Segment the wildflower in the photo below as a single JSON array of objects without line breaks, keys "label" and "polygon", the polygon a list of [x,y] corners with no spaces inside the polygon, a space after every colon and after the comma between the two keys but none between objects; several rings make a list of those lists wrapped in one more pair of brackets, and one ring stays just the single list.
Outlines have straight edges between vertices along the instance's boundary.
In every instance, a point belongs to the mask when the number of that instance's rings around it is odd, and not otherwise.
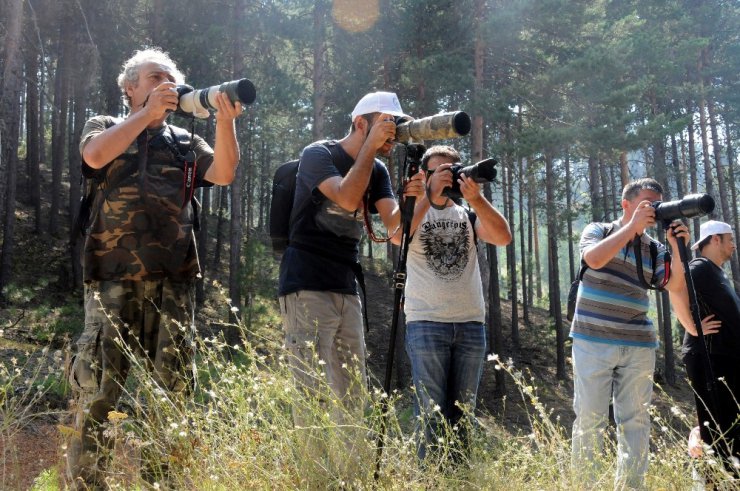
[{"label": "wildflower", "polygon": [[495,353],[491,353],[493,354],[489,354],[487,358],[488,361],[499,361],[499,355]]},{"label": "wildflower", "polygon": [[128,414],[120,412],[113,410],[115,411],[109,411],[108,414],[108,420],[115,423],[116,422],[122,421],[128,418]]},{"label": "wildflower", "polygon": [[441,411],[441,407],[437,404],[436,403],[432,409],[433,412],[437,412]]},{"label": "wildflower", "polygon": [[322,365],[326,365],[326,362],[324,360],[320,359],[318,362],[318,364],[324,366]]},{"label": "wildflower", "polygon": [[494,367],[495,370],[501,370],[502,368],[503,367],[499,364],[496,364]]},{"label": "wildflower", "polygon": [[230,310],[231,310],[231,312],[235,313],[239,311],[239,308],[235,306],[232,306]]}]

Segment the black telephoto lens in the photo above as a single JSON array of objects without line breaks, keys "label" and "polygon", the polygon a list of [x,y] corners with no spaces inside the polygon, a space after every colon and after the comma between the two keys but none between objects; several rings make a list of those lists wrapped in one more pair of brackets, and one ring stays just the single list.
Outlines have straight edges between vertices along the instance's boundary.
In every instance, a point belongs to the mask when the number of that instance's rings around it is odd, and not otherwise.
[{"label": "black telephoto lens", "polygon": [[652,204],[655,210],[656,220],[667,222],[681,218],[693,218],[702,216],[710,213],[714,210],[715,202],[711,195],[707,194],[694,194],[686,196],[682,199],[668,202],[663,202],[657,201]]}]

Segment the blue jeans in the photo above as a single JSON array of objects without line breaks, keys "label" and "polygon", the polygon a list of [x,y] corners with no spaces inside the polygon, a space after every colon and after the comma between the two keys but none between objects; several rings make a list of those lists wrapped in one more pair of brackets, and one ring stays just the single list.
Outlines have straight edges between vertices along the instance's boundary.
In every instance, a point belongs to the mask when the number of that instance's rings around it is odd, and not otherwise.
[{"label": "blue jeans", "polygon": [[574,338],[572,353],[574,376],[574,398],[573,407],[577,417],[573,424],[572,443],[572,466],[574,471],[586,473],[587,479],[594,478],[599,469],[594,459],[601,451],[603,443],[603,434],[608,421],[609,405],[613,398],[614,417],[617,427],[617,459],[615,489],[642,489],[648,465],[650,422],[648,410],[651,401],[655,363],[655,348],[616,345]]},{"label": "blue jeans", "polygon": [[463,444],[467,443],[468,436],[466,427],[475,421],[460,421],[465,413],[459,405],[464,405],[471,415],[475,408],[478,386],[481,377],[486,346],[485,327],[481,322],[447,323],[427,321],[414,321],[407,324],[405,341],[407,353],[412,364],[412,375],[416,393],[415,412],[419,437],[418,456],[422,459],[426,457],[428,447],[435,447],[444,427],[443,421],[458,432]]}]

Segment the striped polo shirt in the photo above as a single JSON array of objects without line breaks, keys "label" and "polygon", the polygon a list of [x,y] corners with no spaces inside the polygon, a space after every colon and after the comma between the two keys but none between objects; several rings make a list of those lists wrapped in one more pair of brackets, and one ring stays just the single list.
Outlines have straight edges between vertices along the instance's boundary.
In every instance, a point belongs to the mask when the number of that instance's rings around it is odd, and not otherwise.
[{"label": "striped polo shirt", "polygon": [[[579,286],[575,311],[570,333],[570,337],[591,341],[619,345],[647,347],[658,347],[658,341],[655,327],[647,315],[649,308],[649,300],[647,291],[641,284],[637,274],[634,250],[631,242],[624,246],[604,267],[596,270],[588,268]],[[585,249],[605,238],[607,223],[591,223],[583,231],[579,246],[582,256]],[[646,233],[641,236],[641,251],[644,277],[646,281],[653,282],[653,273],[649,246],[652,239]],[[663,281],[666,248],[658,242],[658,253],[655,274],[658,282]],[[620,222],[616,221],[611,235],[621,228]]]}]

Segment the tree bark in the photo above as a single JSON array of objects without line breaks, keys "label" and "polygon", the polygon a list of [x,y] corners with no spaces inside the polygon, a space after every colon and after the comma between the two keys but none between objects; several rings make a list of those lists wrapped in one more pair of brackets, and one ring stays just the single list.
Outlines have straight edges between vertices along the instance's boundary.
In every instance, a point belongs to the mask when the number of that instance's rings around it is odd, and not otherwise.
[{"label": "tree bark", "polygon": [[34,229],[36,234],[41,234],[41,210],[40,187],[40,133],[39,128],[40,124],[39,103],[39,64],[38,60],[39,54],[35,44],[31,43],[26,46],[26,88],[27,94],[26,117],[26,141],[27,149],[26,164],[27,176],[25,189],[29,205],[33,207],[34,213]]},{"label": "tree bark", "polygon": [[604,220],[605,213],[601,208],[601,201],[599,195],[599,180],[598,159],[594,156],[588,156],[589,182],[589,189],[591,197],[592,211],[592,222],[599,222]]},{"label": "tree bark", "polygon": [[314,140],[318,140],[324,137],[325,133],[325,117],[324,113],[326,104],[326,53],[327,49],[326,42],[326,21],[328,6],[324,0],[318,0],[314,3],[313,16],[313,64],[312,75],[313,97],[313,121],[312,134]]},{"label": "tree bark", "polygon": [[523,317],[524,325],[530,325],[528,291],[529,284],[527,280],[527,274],[528,270],[527,261],[528,255],[525,249],[524,205],[524,198],[525,194],[524,189],[525,177],[523,162],[523,158],[518,155],[519,181],[519,230],[521,249],[521,260],[520,264],[522,285],[521,289],[522,293],[522,299]]},{"label": "tree bark", "polygon": [[[686,101],[687,111],[691,116],[687,129],[688,137],[689,170],[690,188],[692,194],[696,194],[698,190],[697,161],[696,157],[694,133],[695,129],[694,124],[694,117],[695,109],[693,105],[690,101]],[[692,227],[694,236],[694,241],[698,241],[700,232],[700,221],[698,217],[693,219]]]},{"label": "tree bark", "polygon": [[[80,44],[76,46],[77,58],[87,69],[76,71],[74,83],[74,124],[71,136],[71,141],[68,151],[70,192],[69,197],[69,229],[72,230],[78,214],[82,192],[81,156],[79,152],[79,145],[84,124],[90,86],[97,62],[94,46],[87,44]],[[81,260],[81,254],[79,241],[73,241],[70,250],[70,258],[72,266],[72,287],[78,289],[82,286],[83,274]]]},{"label": "tree bark", "polygon": [[22,60],[20,48],[21,34],[21,27],[23,23],[23,2],[19,0],[10,0],[7,4],[5,16],[7,20],[3,54],[3,77],[0,81],[0,157],[0,167],[4,167],[5,182],[3,234],[3,242],[0,251],[0,305],[5,305],[5,289],[11,280],[15,239],[15,220],[18,165],[18,151],[20,123],[21,118],[20,99],[22,84]]},{"label": "tree bark", "polygon": [[67,132],[69,81],[68,64],[69,52],[70,23],[66,14],[60,13],[65,9],[60,9],[59,27],[58,53],[54,87],[54,113],[52,119],[52,174],[50,195],[51,201],[49,223],[49,233],[53,236],[59,236],[59,217],[61,204],[63,163],[65,155],[65,143]]},{"label": "tree bark", "polygon": [[556,334],[556,376],[558,380],[564,380],[566,376],[565,349],[565,334],[563,329],[562,312],[560,298],[558,236],[558,221],[556,201],[554,164],[552,153],[548,151],[545,155],[546,175],[547,217],[548,250],[549,268],[550,273],[549,278],[550,292],[549,290],[550,309],[554,315]]},{"label": "tree bark", "polygon": [[565,189],[567,221],[567,233],[568,255],[569,262],[568,265],[569,278],[571,284],[575,279],[575,256],[573,234],[573,219],[572,196],[572,190],[570,156],[569,151],[566,149],[564,165],[565,171]]}]

